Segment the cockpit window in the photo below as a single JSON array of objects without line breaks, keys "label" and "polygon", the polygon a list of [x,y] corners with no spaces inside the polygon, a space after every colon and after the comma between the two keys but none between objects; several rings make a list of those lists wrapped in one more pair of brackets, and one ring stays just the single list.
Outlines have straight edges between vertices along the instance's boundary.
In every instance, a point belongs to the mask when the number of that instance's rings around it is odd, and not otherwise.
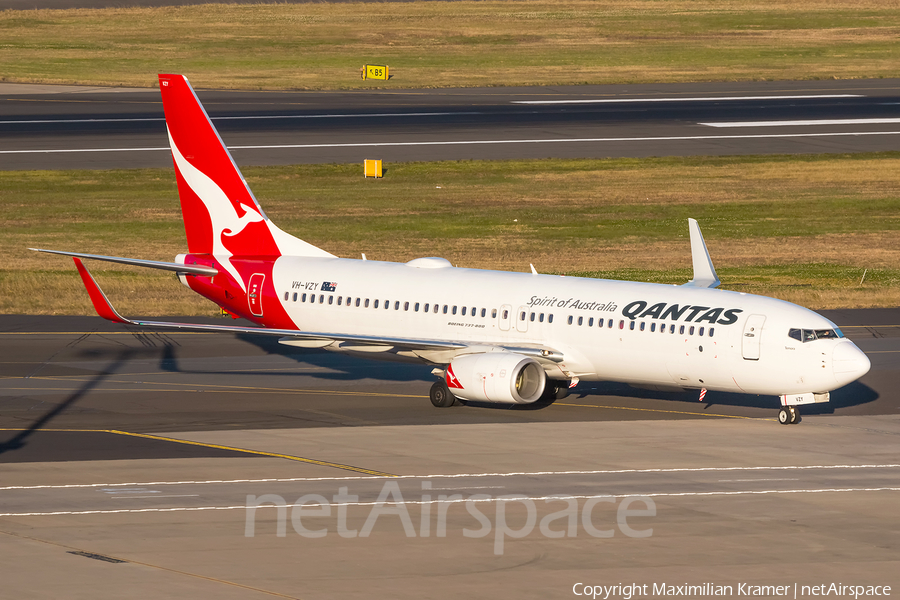
[{"label": "cockpit window", "polygon": [[819,330],[803,329],[804,330],[791,328],[788,333],[788,337],[804,342],[809,342],[824,339],[835,339],[844,337],[843,333],[838,329],[823,329]]},{"label": "cockpit window", "polygon": [[816,335],[817,339],[836,339],[838,336],[834,330],[828,329],[822,330],[816,330]]}]

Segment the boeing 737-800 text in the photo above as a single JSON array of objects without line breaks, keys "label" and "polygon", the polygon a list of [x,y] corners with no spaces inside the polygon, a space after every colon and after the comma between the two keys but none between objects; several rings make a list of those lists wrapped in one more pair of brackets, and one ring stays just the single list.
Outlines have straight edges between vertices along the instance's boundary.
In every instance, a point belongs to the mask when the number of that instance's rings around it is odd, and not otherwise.
[{"label": "boeing 737-800 text", "polygon": [[[189,251],[176,257],[173,263],[45,250],[73,257],[99,315],[110,320],[145,327],[270,334],[286,345],[342,351],[373,357],[421,361],[435,367],[431,399],[434,406],[450,406],[458,400],[500,403],[528,403],[562,396],[579,381],[618,381],[640,387],[708,390],[781,396],[780,422],[797,422],[797,405],[829,401],[831,391],[856,380],[870,369],[870,361],[831,321],[805,308],[772,298],[722,290],[697,223],[689,220],[694,278],[681,286],[458,268],[444,259],[431,257],[396,263],[339,258],[276,228],[261,209],[186,78],[180,75],[159,75],[159,80]],[[81,260],[95,259],[175,271],[185,285],[232,313],[261,327],[240,327],[129,320],[117,314]]]}]

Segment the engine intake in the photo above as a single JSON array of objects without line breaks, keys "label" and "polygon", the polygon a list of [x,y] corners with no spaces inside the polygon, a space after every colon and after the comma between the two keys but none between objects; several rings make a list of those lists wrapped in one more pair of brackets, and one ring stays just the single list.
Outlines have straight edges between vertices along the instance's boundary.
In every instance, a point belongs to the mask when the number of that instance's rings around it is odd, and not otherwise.
[{"label": "engine intake", "polygon": [[446,371],[445,377],[448,387],[453,395],[464,400],[516,404],[523,404],[535,402],[542,396],[547,382],[546,374],[539,362],[532,358],[520,354],[505,352],[488,352],[480,354],[463,355],[453,359]]}]

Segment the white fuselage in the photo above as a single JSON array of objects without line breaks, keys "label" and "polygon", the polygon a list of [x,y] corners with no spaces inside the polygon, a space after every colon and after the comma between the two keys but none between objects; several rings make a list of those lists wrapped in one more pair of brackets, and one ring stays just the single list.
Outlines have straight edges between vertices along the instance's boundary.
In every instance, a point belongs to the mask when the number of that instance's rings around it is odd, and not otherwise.
[{"label": "white fuselage", "polygon": [[[285,257],[278,258],[272,271],[275,288],[286,312],[301,331],[325,331],[526,347],[548,347],[562,353],[564,361],[547,367],[548,376],[560,379],[602,380],[668,388],[695,388],[772,395],[830,391],[855,380],[870,368],[867,358],[851,341],[838,337],[803,342],[788,336],[792,330],[837,330],[835,324],[812,311],[784,301],[749,294],[704,288],[457,268],[440,259],[418,259],[405,264],[332,258]],[[412,354],[432,363],[446,362],[425,353]]]}]

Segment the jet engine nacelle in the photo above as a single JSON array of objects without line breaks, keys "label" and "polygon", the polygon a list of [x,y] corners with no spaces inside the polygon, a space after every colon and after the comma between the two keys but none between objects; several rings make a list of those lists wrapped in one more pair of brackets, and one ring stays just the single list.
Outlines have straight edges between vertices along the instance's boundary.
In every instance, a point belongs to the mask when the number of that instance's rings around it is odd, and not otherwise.
[{"label": "jet engine nacelle", "polygon": [[520,354],[505,352],[485,352],[487,353],[465,355],[454,358],[446,370],[445,379],[451,394],[463,400],[518,404],[531,403],[539,399],[544,391],[547,380],[546,374],[539,362],[532,358]]}]

